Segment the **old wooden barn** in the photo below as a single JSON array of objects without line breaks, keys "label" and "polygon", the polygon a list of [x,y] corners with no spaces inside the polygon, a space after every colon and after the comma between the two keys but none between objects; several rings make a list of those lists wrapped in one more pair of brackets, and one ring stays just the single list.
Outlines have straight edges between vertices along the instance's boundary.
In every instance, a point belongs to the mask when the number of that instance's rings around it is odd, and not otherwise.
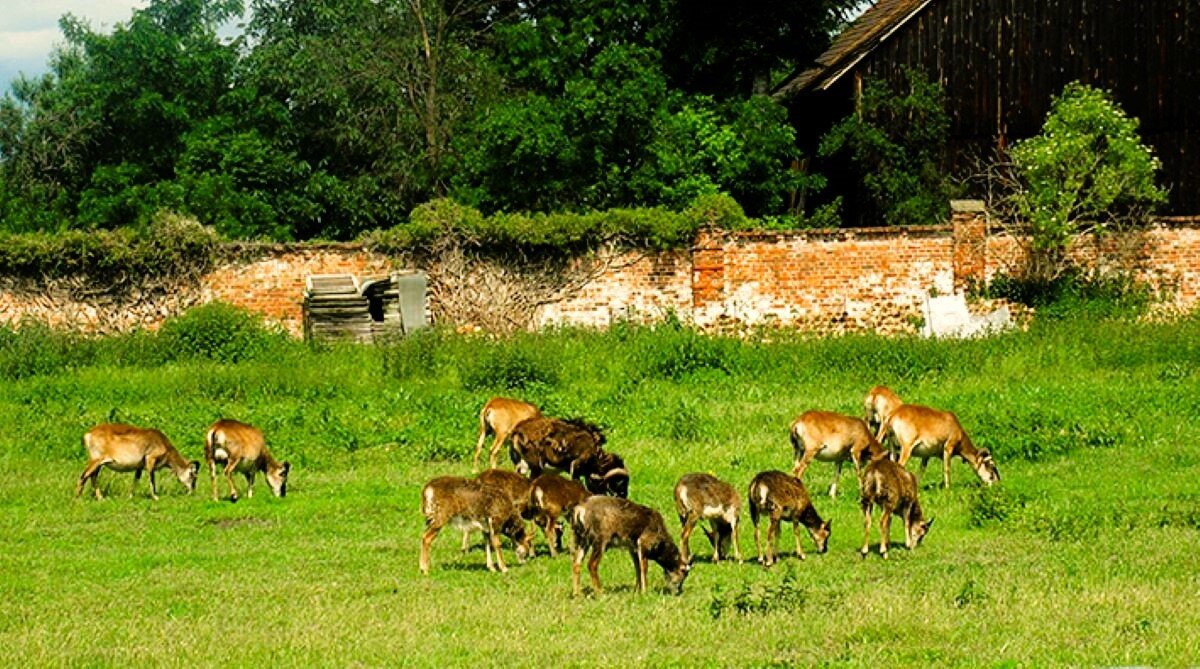
[{"label": "old wooden barn", "polygon": [[1141,121],[1141,135],[1163,161],[1163,181],[1171,190],[1168,214],[1185,215],[1200,214],[1200,75],[1200,3],[1196,0],[880,0],[840,34],[815,63],[803,66],[774,94],[789,106],[804,149],[811,156],[820,137],[838,119],[852,112],[865,83],[882,77],[893,85],[903,81],[905,66],[921,70],[945,87],[951,124],[949,168],[962,172],[968,156],[992,154],[991,149],[1037,133],[1054,97],[1068,83],[1076,80],[1111,91],[1120,106]]}]

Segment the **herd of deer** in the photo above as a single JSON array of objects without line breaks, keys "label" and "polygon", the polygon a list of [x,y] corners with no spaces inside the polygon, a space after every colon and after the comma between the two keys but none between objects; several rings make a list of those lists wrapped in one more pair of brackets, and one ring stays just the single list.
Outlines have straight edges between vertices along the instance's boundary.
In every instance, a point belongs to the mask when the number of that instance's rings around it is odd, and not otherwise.
[{"label": "herd of deer", "polygon": [[[691,566],[690,537],[699,523],[709,523],[703,530],[712,545],[714,563],[727,556],[731,544],[736,560],[742,559],[737,529],[742,502],[734,486],[706,473],[685,474],[675,486],[674,498],[683,533],[678,548],[658,510],[627,500],[629,473],[620,457],[605,450],[603,432],[586,421],[545,417],[534,404],[498,396],[487,402],[480,413],[480,431],[473,460],[476,469],[488,434],[494,435],[488,469],[474,478],[443,476],[430,481],[421,491],[421,511],[426,518],[419,563],[421,573],[429,572],[431,544],[446,524],[463,531],[464,551],[471,531],[484,532],[487,569],[506,571],[499,537],[512,539],[519,562],[532,553],[533,533],[526,527],[529,520],[542,529],[552,557],[562,549],[562,525],[568,521],[573,532],[572,592],[581,593],[580,576],[585,555],[594,592],[600,592],[599,563],[608,546],[627,547],[637,574],[637,591],[646,591],[648,562],[656,561],[664,571],[670,591],[679,592]],[[812,460],[835,463],[836,472],[828,494],[835,497],[843,463],[852,461],[860,483],[860,504],[864,518],[863,557],[867,557],[873,508],[879,507],[880,555],[886,559],[891,515],[896,514],[904,521],[907,548],[917,547],[932,525],[919,504],[917,477],[904,467],[913,456],[920,458],[922,474],[930,458],[942,457],[944,486],[949,487],[951,458],[962,458],[987,486],[1000,480],[991,453],[973,446],[954,413],[903,403],[893,391],[879,385],[865,396],[865,419],[822,411],[808,411],[791,423],[790,434],[795,456],[791,474],[773,470],[757,474],[748,486],[748,498],[758,560],[767,567],[775,562],[780,523],[792,522],[798,558],[805,559],[799,529],[803,524],[820,553],[827,550],[831,522],[819,516],[801,479]],[[516,473],[496,468],[497,457],[506,440]],[[765,551],[759,533],[759,517],[769,518]],[[890,440],[899,449],[894,459],[883,444]]]},{"label": "herd of deer", "polygon": [[[507,571],[499,537],[511,538],[519,561],[531,554],[534,535],[526,525],[529,520],[542,529],[552,557],[562,550],[562,526],[569,521],[573,535],[572,586],[580,594],[580,573],[585,555],[594,591],[602,590],[597,570],[605,549],[614,545],[628,548],[636,570],[638,592],[645,592],[649,561],[660,564],[672,592],[680,592],[691,565],[690,537],[700,522],[713,548],[713,562],[728,556],[730,544],[739,563],[742,559],[737,530],[742,504],[735,487],[709,474],[691,473],[680,478],[673,493],[682,529],[680,551],[658,510],[627,500],[630,475],[621,457],[606,450],[603,431],[586,421],[545,417],[535,405],[499,396],[487,402],[480,413],[480,432],[471,466],[476,469],[487,435],[494,435],[488,469],[474,478],[443,476],[426,483],[421,492],[421,510],[426,519],[419,560],[420,572],[429,573],[431,544],[446,524],[463,531],[463,550],[472,531],[484,532],[487,569]],[[905,403],[892,391],[879,385],[865,396],[865,419],[822,411],[807,411],[789,427],[794,453],[793,472],[769,471],[757,474],[747,488],[758,561],[772,566],[781,522],[792,522],[798,558],[804,559],[799,527],[804,525],[820,553],[827,549],[831,523],[819,516],[801,479],[813,459],[836,464],[829,495],[835,498],[843,463],[851,461],[859,478],[864,527],[863,557],[868,556],[872,511],[879,506],[880,556],[888,557],[890,517],[897,513],[904,521],[907,548],[916,548],[932,525],[919,504],[917,478],[904,467],[913,456],[920,458],[922,474],[930,458],[942,457],[944,486],[949,487],[951,459],[958,456],[989,486],[1000,479],[990,452],[975,447],[953,413]],[[143,472],[149,472],[152,499],[157,499],[156,470],[169,467],[190,493],[195,488],[200,462],[185,460],[161,431],[120,424],[101,424],[82,436],[89,461],[76,486],[77,499],[90,479],[96,499],[103,498],[96,479],[102,467],[134,474],[131,496]],[[217,465],[221,463],[232,501],[239,499],[232,473],[241,472],[247,480],[247,496],[252,496],[255,477],[261,471],[275,496],[285,496],[290,464],[273,458],[259,428],[224,418],[211,425],[204,437],[204,455],[209,468],[214,501],[219,498]],[[506,440],[516,472],[496,468],[496,459]],[[769,518],[765,553],[759,534],[759,517]],[[889,440],[899,448],[894,460],[883,444]]]}]

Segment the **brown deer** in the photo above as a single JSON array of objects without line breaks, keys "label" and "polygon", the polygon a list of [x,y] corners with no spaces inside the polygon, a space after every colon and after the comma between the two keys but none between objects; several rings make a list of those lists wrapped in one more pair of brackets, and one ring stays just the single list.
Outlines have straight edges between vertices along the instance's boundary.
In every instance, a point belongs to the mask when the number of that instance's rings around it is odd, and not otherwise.
[{"label": "brown deer", "polygon": [[155,471],[168,466],[189,493],[194,491],[200,462],[185,460],[162,432],[156,429],[145,429],[123,424],[100,424],[83,435],[82,442],[88,454],[88,463],[77,484],[75,497],[79,499],[88,480],[92,481],[92,488],[97,500],[104,499],[98,485],[99,470],[104,467],[120,472],[134,471],[134,478],[129,491],[132,498],[143,471],[148,471],[152,499],[158,500]]},{"label": "brown deer", "polygon": [[592,495],[578,482],[562,477],[556,473],[545,473],[533,480],[530,490],[529,508],[535,524],[542,529],[552,557],[562,550],[562,532],[560,520],[566,516],[578,505]]},{"label": "brown deer", "polygon": [[860,474],[863,461],[887,456],[887,451],[870,432],[864,420],[831,412],[819,411],[808,411],[797,418],[790,427],[790,436],[793,447],[795,464],[793,474],[799,480],[813,459],[835,463],[835,475],[829,490],[829,497],[836,497],[842,466],[847,459],[853,462],[856,474]]},{"label": "brown deer", "polygon": [[864,559],[869,553],[869,540],[872,509],[876,506],[880,506],[880,553],[882,558],[887,559],[889,544],[890,516],[895,512],[904,519],[906,546],[911,550],[918,546],[932,525],[933,519],[925,520],[918,499],[918,487],[916,477],[897,462],[884,458],[870,463],[864,472],[861,483],[861,506],[864,517],[864,542],[860,552]]},{"label": "brown deer", "polygon": [[581,419],[559,419],[539,416],[522,422],[512,430],[512,441],[510,456],[519,471],[535,478],[546,468],[567,472],[570,476],[575,477],[577,468],[596,458],[605,443],[605,437],[599,427]]},{"label": "brown deer", "polygon": [[499,572],[507,572],[500,544],[500,535],[508,536],[514,542],[518,561],[523,561],[529,551],[533,537],[504,490],[472,480],[459,477],[438,477],[427,483],[421,491],[421,510],[426,519],[426,528],[423,534],[419,562],[421,574],[428,574],[430,563],[430,546],[443,527],[449,524],[465,531],[480,530],[484,532],[487,569],[495,572],[491,553],[495,551]]},{"label": "brown deer", "polygon": [[248,424],[228,419],[222,419],[213,423],[206,432],[204,452],[210,472],[213,500],[218,501],[217,464],[223,465],[223,471],[230,490],[230,501],[238,502],[238,493],[232,477],[235,471],[242,473],[247,480],[247,497],[253,497],[253,487],[256,474],[262,471],[275,497],[285,497],[290,466],[288,461],[279,462],[271,454],[259,429]]},{"label": "brown deer", "polygon": [[732,540],[736,559],[742,562],[738,532],[738,526],[741,504],[740,497],[733,486],[711,475],[702,473],[692,473],[682,476],[674,489],[676,506],[682,528],[680,544],[684,561],[691,563],[690,537],[696,526],[701,520],[708,520],[712,530],[704,530],[713,548],[713,563],[720,562],[723,544],[726,549]]},{"label": "brown deer", "polygon": [[[767,471],[757,475],[750,484],[748,494],[751,519],[754,525],[755,541],[759,562],[768,567],[776,562],[776,547],[781,521],[792,521],[797,554],[802,561],[806,557],[802,549],[799,527],[803,523],[814,541],[818,552],[823,553],[827,551],[831,522],[822,520],[812,504],[806,489],[800,480],[781,471]],[[765,555],[761,545],[758,523],[760,515],[767,515],[770,520],[767,536],[767,550]]]},{"label": "brown deer", "polygon": [[[531,481],[523,476],[514,472],[498,469],[488,469],[478,475],[475,480],[485,485],[489,485],[504,491],[508,496],[518,514],[525,519],[530,518],[529,511]],[[470,530],[463,530],[462,550],[467,551],[469,544]]]},{"label": "brown deer", "polygon": [[897,408],[885,421],[881,428],[880,435],[890,434],[900,448],[898,463],[904,467],[912,456],[921,457],[921,473],[923,477],[929,458],[941,456],[943,462],[944,487],[950,488],[951,459],[956,455],[970,466],[984,484],[990,486],[1001,479],[990,450],[976,448],[965,432],[955,414],[918,405],[904,404]]},{"label": "brown deer", "polygon": [[[883,423],[891,413],[903,403],[900,397],[889,388],[879,385],[869,391],[864,400],[864,420],[873,433],[879,435],[879,431]],[[882,436],[877,436],[878,440],[882,441]]]},{"label": "brown deer", "polygon": [[478,468],[478,462],[487,434],[494,434],[495,438],[491,447],[489,459],[490,468],[496,468],[498,453],[516,426],[524,421],[541,415],[540,409],[534,405],[520,400],[502,397],[493,397],[485,404],[480,414],[480,432],[472,463],[473,470]]},{"label": "brown deer", "polygon": [[646,591],[648,562],[652,559],[662,567],[671,593],[680,594],[689,568],[667,530],[661,514],[655,510],[624,499],[600,495],[592,497],[575,507],[572,514],[573,548],[572,582],[574,595],[581,595],[580,573],[585,553],[591,551],[588,566],[594,593],[599,594],[602,590],[598,572],[600,561],[608,546],[623,546],[628,548],[637,574],[637,591],[642,594]]}]

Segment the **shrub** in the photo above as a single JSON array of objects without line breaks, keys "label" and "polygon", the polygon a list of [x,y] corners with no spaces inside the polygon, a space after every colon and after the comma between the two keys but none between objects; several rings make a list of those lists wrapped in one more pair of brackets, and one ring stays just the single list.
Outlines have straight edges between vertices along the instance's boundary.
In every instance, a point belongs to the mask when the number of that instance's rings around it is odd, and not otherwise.
[{"label": "shrub", "polygon": [[159,332],[165,355],[170,358],[204,358],[225,363],[233,363],[254,358],[285,342],[286,335],[277,329],[267,327],[259,316],[233,306],[215,302],[191,309],[182,315],[166,320]]},{"label": "shrub", "polygon": [[54,373],[75,366],[86,363],[89,359],[88,352],[80,343],[77,336],[66,332],[57,331],[37,322],[29,322],[15,328],[8,325],[0,325],[0,379],[17,380],[34,376]]},{"label": "shrub", "polygon": [[727,612],[743,615],[762,615],[773,612],[787,612],[802,608],[808,600],[808,593],[798,581],[793,565],[788,564],[785,574],[777,584],[746,583],[728,593],[717,590],[711,598],[709,608],[712,619],[719,619]]},{"label": "shrub", "polygon": [[[1139,137],[1137,119],[1129,117],[1107,92],[1075,82],[1067,85],[1053,103],[1039,135],[1017,143],[1009,155],[990,167],[987,178],[992,208],[1008,222],[1027,228],[1029,260],[1026,272],[1031,279],[1046,281],[1054,279],[1075,267],[1067,252],[1073,241],[1082,236],[1145,229],[1154,210],[1166,200],[1166,191],[1155,184],[1161,164]],[[1121,264],[1136,261],[1139,244],[1131,248],[1097,249],[1100,255]]]},{"label": "shrub", "polygon": [[464,388],[471,390],[481,390],[502,388],[509,390],[524,390],[536,385],[552,386],[558,383],[558,370],[554,361],[545,355],[537,346],[522,339],[514,339],[482,347],[470,359],[462,361],[461,378]]}]

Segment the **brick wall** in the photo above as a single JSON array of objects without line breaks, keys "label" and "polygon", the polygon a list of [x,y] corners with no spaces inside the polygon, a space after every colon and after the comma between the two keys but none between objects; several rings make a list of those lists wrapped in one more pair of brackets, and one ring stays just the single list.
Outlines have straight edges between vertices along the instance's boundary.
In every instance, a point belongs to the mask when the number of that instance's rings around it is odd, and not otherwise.
[{"label": "brick wall", "polygon": [[[919,227],[777,233],[701,232],[692,249],[667,252],[623,252],[605,257],[601,269],[559,299],[539,307],[532,322],[538,325],[573,324],[603,327],[620,318],[659,318],[671,311],[704,327],[770,323],[822,330],[909,330],[927,291],[946,293],[1008,270],[1021,259],[1021,246],[1013,238],[989,230],[983,213],[969,206],[956,206],[950,225]],[[298,336],[301,330],[304,281],[309,274],[350,273],[360,277],[386,275],[393,266],[392,260],[352,244],[256,246],[253,260],[223,264],[195,284],[164,291],[80,298],[77,293],[53,288],[31,289],[27,283],[0,280],[0,322],[16,322],[28,318],[93,333],[157,327],[164,319],[197,304],[218,300],[256,311]],[[1193,221],[1154,228],[1145,238],[1146,278],[1160,286],[1178,308],[1192,309],[1200,302],[1200,223]],[[432,311],[439,314],[435,296]]]}]

